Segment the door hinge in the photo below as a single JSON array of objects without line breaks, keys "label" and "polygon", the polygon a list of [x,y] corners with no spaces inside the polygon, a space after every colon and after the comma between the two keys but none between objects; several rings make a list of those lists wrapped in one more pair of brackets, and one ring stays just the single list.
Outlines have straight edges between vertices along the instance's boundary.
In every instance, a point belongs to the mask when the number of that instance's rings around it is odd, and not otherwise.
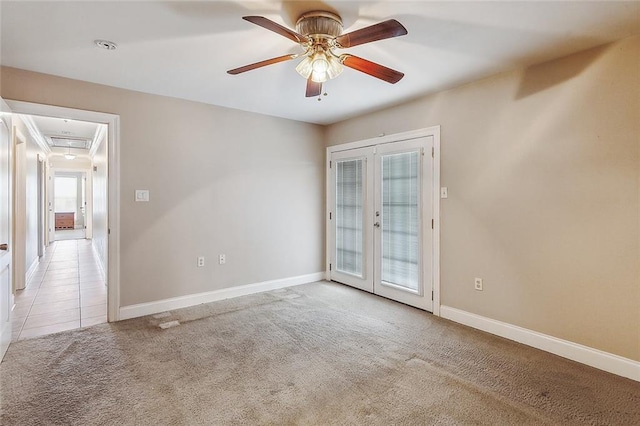
[{"label": "door hinge", "polygon": [[433,294],[431,294],[432,298],[432,302],[434,299],[434,292],[433,289],[431,293]]},{"label": "door hinge", "polygon": [[434,229],[434,219],[432,219],[431,224],[432,225],[432,229]]},{"label": "door hinge", "polygon": [[434,158],[434,148],[433,146],[431,151],[432,155],[432,158]]},{"label": "door hinge", "polygon": [[329,220],[332,220],[332,212],[329,212]]},{"label": "door hinge", "polygon": [[330,168],[332,168],[332,161],[329,162]]},{"label": "door hinge", "polygon": [[110,229],[108,229],[108,235],[110,235]]},{"label": "door hinge", "polygon": [[330,262],[329,266],[329,270],[332,271],[332,265]]}]

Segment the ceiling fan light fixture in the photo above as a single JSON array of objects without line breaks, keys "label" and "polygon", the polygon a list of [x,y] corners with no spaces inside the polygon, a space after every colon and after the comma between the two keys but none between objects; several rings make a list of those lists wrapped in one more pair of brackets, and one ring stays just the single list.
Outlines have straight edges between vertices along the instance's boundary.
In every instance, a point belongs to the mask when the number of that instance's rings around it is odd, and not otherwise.
[{"label": "ceiling fan light fixture", "polygon": [[296,66],[296,70],[303,78],[308,79],[313,71],[312,62],[311,58],[309,56],[305,56],[305,58]]},{"label": "ceiling fan light fixture", "polygon": [[339,59],[330,53],[325,52],[323,49],[319,48],[311,55],[306,56],[297,66],[296,70],[300,75],[306,79],[311,78],[314,82],[321,83],[325,82],[338,76],[343,71],[343,67]]},{"label": "ceiling fan light fixture", "polygon": [[344,68],[342,64],[338,58],[331,54],[327,55],[328,63],[328,67],[327,72],[329,79],[333,79],[340,75]]},{"label": "ceiling fan light fixture", "polygon": [[327,71],[329,67],[329,63],[328,59],[326,55],[322,50],[318,50],[311,59],[311,63],[312,73],[311,78],[314,82],[321,83],[327,81],[329,77]]},{"label": "ceiling fan light fixture", "polygon": [[325,53],[323,52],[316,52],[311,60],[311,65],[314,73],[326,73],[329,67],[329,63]]},{"label": "ceiling fan light fixture", "polygon": [[317,83],[323,83],[327,81],[328,80],[328,76],[326,72],[317,72],[313,71],[311,75],[311,80]]}]

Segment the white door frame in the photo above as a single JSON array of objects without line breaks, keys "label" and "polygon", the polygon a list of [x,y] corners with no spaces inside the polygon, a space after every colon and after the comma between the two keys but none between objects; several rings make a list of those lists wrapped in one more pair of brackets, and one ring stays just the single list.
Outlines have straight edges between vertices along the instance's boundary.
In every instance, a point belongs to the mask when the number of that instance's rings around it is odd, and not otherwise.
[{"label": "white door frame", "polygon": [[[0,130],[4,132],[3,141],[6,145],[6,151],[0,154],[8,156],[1,161],[6,162],[7,169],[3,172],[7,181],[2,183],[5,188],[1,188],[1,196],[6,198],[0,201],[8,203],[0,207],[2,210],[1,215],[7,215],[2,219],[7,221],[2,226],[6,226],[6,235],[2,235],[3,240],[0,243],[7,244],[6,251],[0,254],[0,273],[7,272],[6,285],[0,281],[0,360],[1,362],[10,344],[12,336],[11,319],[11,313],[14,303],[14,292],[12,288],[13,284],[12,274],[13,270],[12,253],[12,244],[13,224],[12,220],[13,206],[12,192],[13,166],[12,130],[13,126],[11,112],[8,106],[0,96]],[[4,145],[1,150],[5,149]]]},{"label": "white door frame", "polygon": [[12,168],[11,182],[12,188],[12,206],[13,228],[11,245],[13,245],[12,253],[13,270],[12,274],[13,276],[12,291],[23,290],[26,286],[26,277],[27,271],[31,269],[31,265],[26,265],[26,196],[25,192],[26,184],[26,177],[27,159],[26,155],[27,143],[27,138],[14,124],[12,131],[13,135],[11,140],[12,158],[13,163]]},{"label": "white door frame", "polygon": [[120,134],[119,130],[120,124],[120,116],[114,114],[82,110],[13,100],[5,100],[13,112],[18,114],[37,115],[86,121],[106,124],[108,128],[108,234],[107,264],[108,300],[107,321],[112,322],[119,320],[120,302],[120,186]]},{"label": "white door frame", "polygon": [[39,260],[44,255],[45,251],[47,237],[46,230],[46,218],[48,211],[46,207],[46,197],[45,193],[46,189],[46,182],[45,178],[46,172],[46,158],[43,158],[40,153],[37,156],[37,180],[38,178],[37,189],[38,192],[37,197],[38,212],[37,216],[38,228],[38,246],[37,255]]},{"label": "white door frame", "polygon": [[326,210],[325,215],[326,227],[326,247],[325,251],[326,255],[325,275],[328,280],[330,276],[330,254],[333,250],[334,238],[331,231],[332,227],[329,218],[333,193],[330,163],[332,153],[337,152],[389,143],[404,141],[431,136],[433,140],[433,188],[432,192],[433,218],[434,223],[432,243],[433,267],[433,314],[440,317],[440,126],[431,127],[358,141],[331,146],[326,148]]}]

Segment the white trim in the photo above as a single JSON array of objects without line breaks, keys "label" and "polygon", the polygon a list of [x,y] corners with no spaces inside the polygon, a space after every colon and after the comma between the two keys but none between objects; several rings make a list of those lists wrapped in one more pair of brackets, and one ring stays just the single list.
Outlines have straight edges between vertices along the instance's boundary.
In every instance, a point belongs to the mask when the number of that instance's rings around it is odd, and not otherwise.
[{"label": "white trim", "polygon": [[18,116],[23,122],[29,133],[41,150],[46,154],[48,154],[52,152],[51,148],[46,142],[42,134],[40,133],[31,116],[22,114],[17,114]]},{"label": "white trim", "polygon": [[107,127],[103,125],[99,125],[98,127],[97,125],[96,131],[93,138],[90,150],[89,155],[92,159],[96,153],[98,149],[102,143],[104,136],[107,131]]},{"label": "white trim", "polygon": [[[93,176],[93,172],[91,168],[89,171],[85,173],[85,200],[86,204],[85,209],[85,238],[93,240]],[[107,279],[105,275],[103,275],[103,279]]]},{"label": "white trim", "polygon": [[[0,221],[7,223],[7,234],[2,236],[7,238],[0,242],[9,244],[7,249],[0,257],[0,270],[7,275],[7,285],[0,285],[1,299],[7,296],[9,312],[5,312],[5,307],[0,306],[0,363],[11,343],[11,330],[12,332],[11,319],[12,315],[8,315],[14,308],[13,273],[13,265],[12,261],[13,251],[13,181],[13,140],[12,135],[13,129],[12,116],[11,111],[8,105],[0,95],[0,138],[2,138],[0,153],[8,155],[0,164],[9,168],[2,167],[0,177],[0,181],[7,181],[1,183],[6,184],[7,191],[0,199],[1,204],[8,203],[7,207],[0,212]],[[2,126],[7,133],[2,135]]]},{"label": "white trim", "polygon": [[364,140],[334,145],[327,147],[327,153],[335,152],[383,144],[408,140],[435,135],[437,133],[439,138],[440,130],[440,126],[433,126],[431,127],[404,132],[388,135],[382,134],[377,137]]},{"label": "white trim", "polygon": [[330,148],[326,148],[326,157],[325,192],[326,196],[325,205],[325,279],[330,282],[331,278],[331,267],[333,244],[332,224],[330,219],[333,195],[333,181],[331,163],[331,152]]},{"label": "white trim", "polygon": [[580,363],[640,382],[640,362],[579,344],[513,325],[443,305],[439,308],[442,317],[456,322],[542,350]]},{"label": "white trim", "polygon": [[432,313],[436,316],[440,316],[440,223],[440,180],[440,165],[441,158],[440,151],[441,147],[440,138],[440,126],[435,126],[428,129],[431,133],[433,137],[433,171],[432,182],[433,186],[432,195],[432,204],[434,225],[432,236],[432,242],[433,248],[432,252],[433,286],[433,294]]},{"label": "white trim", "polygon": [[119,140],[120,136],[120,121],[119,116],[111,116],[114,118],[109,122],[108,133],[108,164],[107,168],[108,174],[108,204],[107,267],[106,271],[108,287],[108,321],[111,322],[120,320],[120,201],[120,144]]},{"label": "white trim", "polygon": [[107,279],[108,283],[108,308],[107,317],[109,322],[118,321],[120,309],[120,215],[120,149],[120,119],[119,115],[41,104],[11,100],[5,100],[12,112],[18,114],[37,115],[101,123],[108,125],[108,224],[109,234],[107,239],[108,251]]},{"label": "white trim", "polygon": [[27,233],[26,213],[27,201],[25,192],[18,189],[26,189],[27,171],[27,137],[13,124],[13,130],[14,136],[11,147],[12,153],[12,160],[13,165],[10,185],[12,189],[13,240],[9,243],[14,247],[12,259],[13,277],[12,285],[14,290],[22,290],[26,288],[26,276],[27,268],[26,261]]},{"label": "white trim", "polygon": [[30,280],[36,271],[39,264],[39,257],[36,257],[32,263],[27,270],[25,276],[25,283],[29,283]]},{"label": "white trim", "polygon": [[310,274],[281,279],[273,280],[223,289],[177,297],[151,302],[120,307],[119,316],[121,320],[129,319],[197,305],[268,291],[293,286],[319,281],[324,279],[324,271]]}]

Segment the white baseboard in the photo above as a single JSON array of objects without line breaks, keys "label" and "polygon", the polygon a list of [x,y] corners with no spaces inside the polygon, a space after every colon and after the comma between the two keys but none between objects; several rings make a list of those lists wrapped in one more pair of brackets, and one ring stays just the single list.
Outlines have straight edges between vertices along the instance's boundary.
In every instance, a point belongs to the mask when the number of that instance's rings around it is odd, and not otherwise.
[{"label": "white baseboard", "polygon": [[447,319],[499,336],[530,346],[618,375],[640,382],[640,362],[565,340],[485,317],[447,306],[440,306],[440,316]]},{"label": "white baseboard", "polygon": [[30,280],[36,271],[39,264],[39,257],[36,257],[33,262],[27,270],[25,276],[25,283],[29,283]]},{"label": "white baseboard", "polygon": [[120,312],[119,319],[124,320],[197,305],[236,297],[258,293],[282,288],[324,280],[325,272],[319,272],[310,274],[268,281],[228,288],[167,299],[151,302],[120,307]]}]

